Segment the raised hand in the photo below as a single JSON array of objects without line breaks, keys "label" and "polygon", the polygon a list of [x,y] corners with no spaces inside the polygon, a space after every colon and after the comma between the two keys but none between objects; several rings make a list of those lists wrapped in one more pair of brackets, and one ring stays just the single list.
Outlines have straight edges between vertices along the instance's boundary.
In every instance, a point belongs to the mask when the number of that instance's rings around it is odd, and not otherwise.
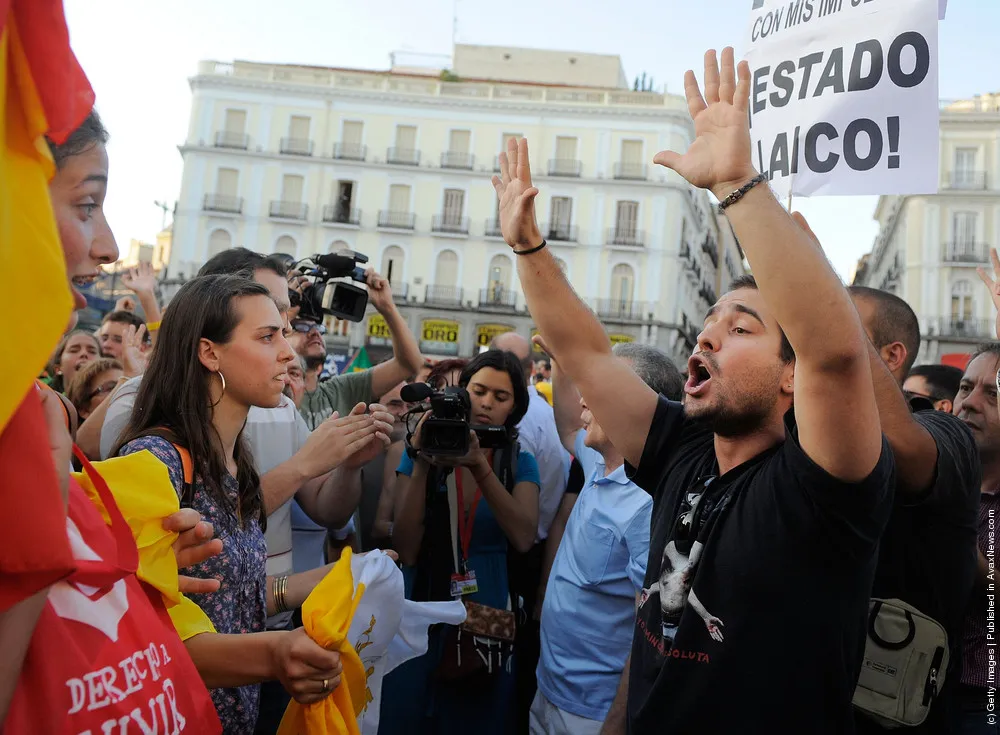
[{"label": "raised hand", "polygon": [[368,291],[372,304],[379,313],[382,314],[394,307],[393,297],[389,281],[370,267],[366,271],[366,283],[368,287]]},{"label": "raised hand", "polygon": [[381,404],[372,404],[369,408],[369,414],[373,420],[375,428],[375,440],[362,445],[355,453],[345,459],[344,464],[348,469],[357,469],[362,467],[388,448],[391,442],[390,436],[394,420],[394,416],[390,413]]},{"label": "raised hand", "polygon": [[[162,525],[165,530],[177,532],[179,535],[173,546],[179,570],[197,564],[217,555],[223,550],[222,540],[214,538],[214,530],[212,524],[201,520],[200,513],[190,508],[185,508],[165,518]],[[220,582],[216,579],[205,579],[186,576],[182,574],[179,578],[179,591],[185,594],[202,594],[215,592],[220,588]]]},{"label": "raised hand", "polygon": [[122,343],[122,359],[124,376],[135,377],[143,374],[146,366],[146,355],[142,350],[146,333],[146,326],[142,325],[137,328],[130,325],[123,336]]},{"label": "raised hand", "polygon": [[983,267],[977,267],[977,273],[989,291],[993,303],[998,312],[995,325],[995,331],[998,339],[1000,339],[1000,258],[996,248],[991,248],[990,252],[993,274],[991,275],[987,269]]},{"label": "raised hand", "polygon": [[674,170],[694,186],[711,190],[720,200],[757,175],[752,164],[748,113],[751,79],[749,64],[745,61],[740,62],[737,75],[732,47],[723,50],[721,72],[715,50],[708,51],[705,56],[705,94],[703,98],[695,73],[689,70],[685,75],[685,93],[690,113],[694,123],[696,138],[683,155],[673,151],[661,151],[653,158],[654,162]]},{"label": "raised hand", "polygon": [[366,407],[364,403],[358,403],[348,416],[342,418],[336,412],[316,428],[296,455],[305,476],[310,479],[324,474],[339,466],[349,458],[372,443],[377,443],[376,436],[384,422],[377,423],[373,416],[366,414]]},{"label": "raised hand", "polygon": [[128,295],[117,300],[114,309],[116,311],[127,311],[133,313],[136,311],[136,304],[134,299]]},{"label": "raised hand", "polygon": [[154,293],[156,286],[156,277],[151,265],[144,262],[135,267],[131,268],[125,271],[122,276],[122,281],[125,286],[137,294],[144,293]]},{"label": "raised hand", "polygon": [[523,250],[537,247],[543,241],[535,216],[534,202],[539,190],[532,185],[529,162],[527,140],[523,138],[516,141],[512,138],[508,140],[507,151],[500,153],[499,160],[501,175],[492,177],[492,182],[499,198],[499,215],[502,233],[505,241],[515,250]]}]

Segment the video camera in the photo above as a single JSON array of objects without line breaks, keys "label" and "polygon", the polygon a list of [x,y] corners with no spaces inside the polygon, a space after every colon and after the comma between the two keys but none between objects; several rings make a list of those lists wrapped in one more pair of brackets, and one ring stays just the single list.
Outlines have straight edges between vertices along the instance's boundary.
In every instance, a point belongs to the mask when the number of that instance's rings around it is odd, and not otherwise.
[{"label": "video camera", "polygon": [[510,440],[505,426],[470,425],[471,401],[467,389],[457,386],[447,386],[439,391],[424,383],[413,383],[403,387],[400,394],[403,402],[423,404],[407,413],[407,418],[430,411],[430,415],[425,419],[421,428],[421,452],[433,456],[465,456],[469,451],[469,430],[476,433],[481,448],[490,449],[503,447]]},{"label": "video camera", "polygon": [[340,251],[339,253],[312,256],[313,267],[302,266],[299,271],[308,276],[315,277],[315,281],[303,289],[300,302],[299,318],[319,323],[323,322],[323,314],[329,314],[348,321],[358,322],[363,319],[368,300],[367,290],[343,281],[328,282],[337,278],[348,278],[361,283],[366,283],[365,268],[360,265],[368,262],[368,256],[352,251]]}]

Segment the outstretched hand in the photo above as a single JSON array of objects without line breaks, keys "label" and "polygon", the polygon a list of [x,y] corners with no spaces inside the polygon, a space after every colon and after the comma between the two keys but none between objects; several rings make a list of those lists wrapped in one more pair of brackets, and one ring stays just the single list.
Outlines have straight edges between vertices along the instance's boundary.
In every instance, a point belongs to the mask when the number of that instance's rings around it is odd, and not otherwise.
[{"label": "outstretched hand", "polygon": [[125,286],[137,294],[146,293],[152,294],[155,290],[157,282],[155,272],[150,263],[142,262],[136,267],[130,268],[122,274],[122,281]]},{"label": "outstretched hand", "polygon": [[993,270],[992,277],[985,267],[977,267],[977,272],[980,278],[988,289],[994,305],[998,310],[998,314],[995,326],[997,337],[1000,340],[1000,258],[996,248],[991,248],[990,254]]},{"label": "outstretched hand", "polygon": [[696,136],[686,153],[682,154],[672,151],[660,151],[653,159],[655,163],[674,170],[695,187],[711,190],[720,200],[757,175],[752,165],[748,115],[751,77],[748,62],[742,61],[736,69],[733,48],[723,49],[721,71],[715,50],[708,51],[705,56],[705,92],[703,96],[694,72],[690,70],[685,73],[685,93]]},{"label": "outstretched hand", "polygon": [[510,138],[507,144],[507,151],[499,154],[500,175],[491,178],[499,200],[499,216],[502,234],[506,243],[516,250],[523,250],[537,247],[543,241],[535,216],[534,201],[539,191],[532,185],[528,154],[527,140],[523,138],[517,140]]}]

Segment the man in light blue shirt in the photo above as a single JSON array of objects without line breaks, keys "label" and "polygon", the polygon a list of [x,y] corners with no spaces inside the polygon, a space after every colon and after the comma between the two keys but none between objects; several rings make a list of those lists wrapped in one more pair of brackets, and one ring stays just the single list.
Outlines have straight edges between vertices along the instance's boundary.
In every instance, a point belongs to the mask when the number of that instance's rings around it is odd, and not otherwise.
[{"label": "man in light blue shirt", "polygon": [[[530,729],[532,735],[598,735],[606,719],[609,725],[620,719],[623,728],[625,711],[611,711],[619,685],[627,687],[626,662],[631,645],[636,597],[642,587],[648,554],[652,498],[626,477],[623,456],[613,446],[554,360],[552,375],[553,406],[560,437],[582,466],[586,482],[575,502],[568,494],[560,507],[559,518],[566,518],[561,540],[554,538],[562,523],[554,523],[549,541],[558,543],[542,606],[541,627],[541,656],[537,671],[538,691],[531,708]],[[684,383],[679,372],[666,355],[655,348],[633,343],[616,345],[615,351],[651,388],[677,401]]]}]

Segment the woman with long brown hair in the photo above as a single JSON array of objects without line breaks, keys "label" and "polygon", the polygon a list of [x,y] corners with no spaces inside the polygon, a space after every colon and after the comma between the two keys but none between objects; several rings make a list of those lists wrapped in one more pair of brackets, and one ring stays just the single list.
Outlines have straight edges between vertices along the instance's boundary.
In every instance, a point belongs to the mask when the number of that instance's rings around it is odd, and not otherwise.
[{"label": "woman with long brown hair", "polygon": [[[328,695],[339,681],[339,657],[314,644],[302,630],[264,632],[267,609],[264,526],[265,516],[258,473],[242,432],[251,406],[273,408],[280,402],[287,366],[295,357],[282,333],[283,321],[266,287],[242,277],[217,275],[199,277],[185,284],[172,301],[160,328],[159,338],[138,393],[130,421],[115,453],[123,455],[147,449],[165,464],[183,506],[192,507],[211,523],[224,545],[223,553],[188,570],[192,576],[219,580],[221,588],[213,594],[192,596],[214,624],[217,634],[202,633],[184,642],[209,688],[226,733],[253,733],[258,711],[260,681],[278,679],[299,702],[315,701]],[[192,474],[186,479],[182,454],[190,455]]]}]

